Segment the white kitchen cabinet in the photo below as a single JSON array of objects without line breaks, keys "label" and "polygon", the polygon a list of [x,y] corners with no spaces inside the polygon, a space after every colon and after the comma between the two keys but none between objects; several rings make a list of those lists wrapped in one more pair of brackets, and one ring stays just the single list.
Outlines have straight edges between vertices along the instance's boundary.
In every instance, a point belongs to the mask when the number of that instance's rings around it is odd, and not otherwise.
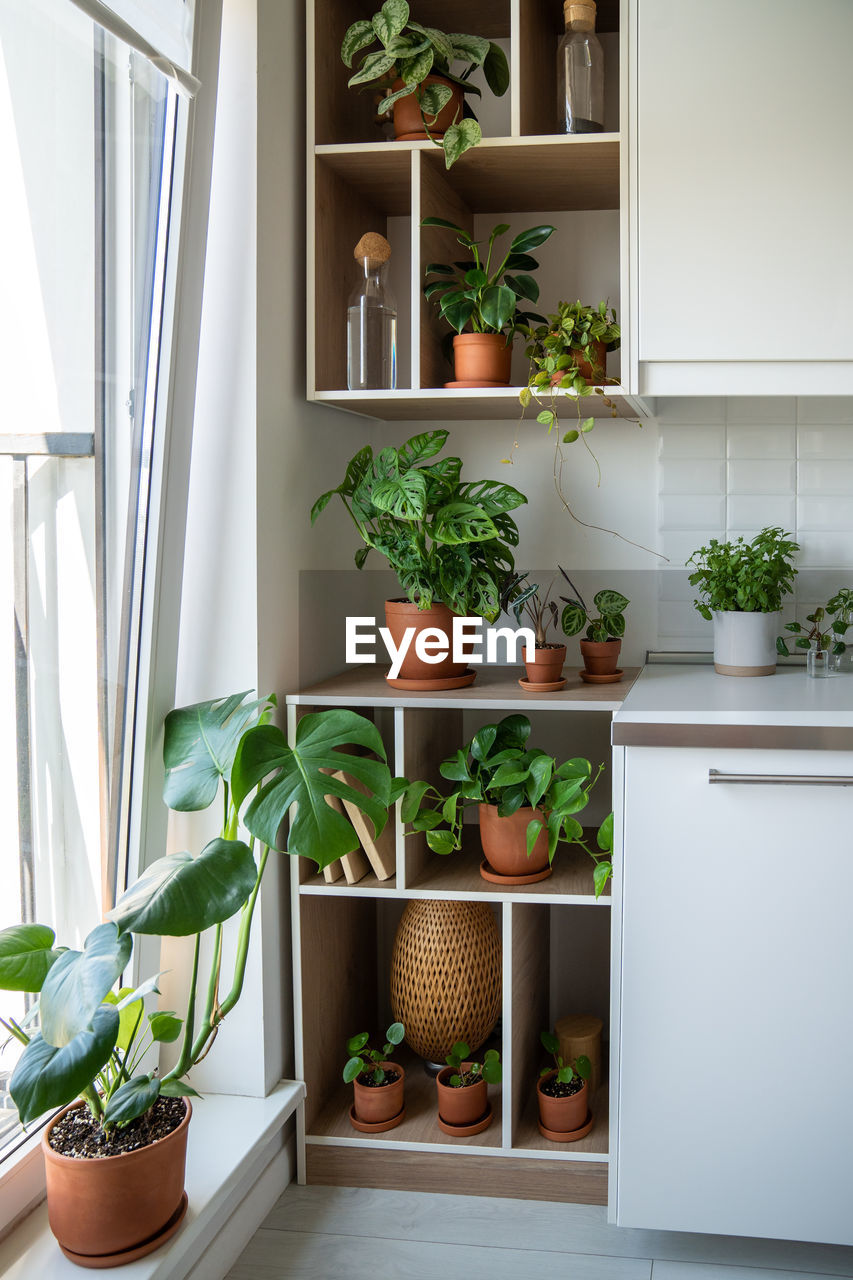
[{"label": "white kitchen cabinet", "polygon": [[[625,773],[621,900],[620,1027],[613,1075],[619,1104],[613,1215],[624,1226],[853,1244],[853,837],[853,786],[853,751],[765,750],[629,746],[618,750]],[[708,781],[711,770],[752,780]]]},{"label": "white kitchen cabinet", "polygon": [[853,97],[849,52],[853,42],[853,4],[848,0],[722,0],[637,0],[631,7],[631,63],[635,81],[631,115],[632,289],[638,338],[639,394],[843,394],[853,392],[853,170],[850,137]]}]

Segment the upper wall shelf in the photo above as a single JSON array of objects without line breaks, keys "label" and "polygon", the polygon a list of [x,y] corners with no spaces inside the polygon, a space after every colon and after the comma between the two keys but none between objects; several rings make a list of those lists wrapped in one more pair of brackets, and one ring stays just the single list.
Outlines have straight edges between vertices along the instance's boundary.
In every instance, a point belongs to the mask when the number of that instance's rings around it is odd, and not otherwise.
[{"label": "upper wall shelf", "polygon": [[[317,391],[313,398],[316,402],[333,406],[357,415],[382,420],[417,421],[435,419],[451,421],[520,419],[519,387],[504,388],[464,389],[424,388],[389,391]],[[638,398],[627,396],[621,387],[615,386],[603,389],[622,417],[645,419],[649,416],[648,406]],[[607,418],[612,415],[600,395],[584,398],[582,405],[582,416]],[[571,428],[574,409],[573,404],[563,399],[559,405],[564,428]],[[538,406],[532,401],[525,414],[524,425],[535,427]]]}]

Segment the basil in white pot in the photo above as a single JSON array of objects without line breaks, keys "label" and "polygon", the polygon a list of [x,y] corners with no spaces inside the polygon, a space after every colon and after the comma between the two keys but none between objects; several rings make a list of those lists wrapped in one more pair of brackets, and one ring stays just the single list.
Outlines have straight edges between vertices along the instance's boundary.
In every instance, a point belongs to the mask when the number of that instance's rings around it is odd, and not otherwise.
[{"label": "basil in white pot", "polygon": [[719,674],[734,676],[772,675],[776,669],[776,637],[780,631],[782,599],[792,591],[796,570],[792,560],[799,547],[781,527],[767,527],[747,543],[742,536],[730,543],[711,538],[709,545],[698,549],[686,564],[695,568],[688,581],[699,591],[694,606],[703,617],[714,622],[714,666]]}]

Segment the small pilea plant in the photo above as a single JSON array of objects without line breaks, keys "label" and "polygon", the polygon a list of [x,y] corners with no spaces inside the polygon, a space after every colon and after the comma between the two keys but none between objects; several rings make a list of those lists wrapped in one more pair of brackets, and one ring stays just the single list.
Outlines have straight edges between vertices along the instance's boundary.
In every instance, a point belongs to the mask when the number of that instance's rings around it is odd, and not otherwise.
[{"label": "small pilea plant", "polygon": [[471,1050],[465,1042],[457,1041],[446,1058],[447,1065],[453,1068],[454,1074],[450,1075],[449,1086],[459,1088],[475,1083],[480,1079],[490,1083],[500,1083],[502,1076],[502,1069],[499,1052],[493,1049],[487,1050],[481,1063],[471,1061],[467,1071],[463,1071],[463,1063],[470,1059]]},{"label": "small pilea plant", "polygon": [[386,1029],[386,1042],[381,1050],[369,1048],[370,1032],[357,1033],[347,1041],[347,1050],[350,1056],[343,1070],[344,1082],[351,1083],[362,1075],[369,1076],[373,1084],[378,1086],[387,1083],[387,1073],[381,1064],[387,1061],[404,1038],[405,1030],[402,1023],[394,1022]]},{"label": "small pilea plant", "polygon": [[[568,1085],[577,1077],[584,1081],[589,1081],[591,1074],[591,1065],[587,1055],[580,1055],[569,1064],[561,1057],[559,1039],[553,1031],[544,1030],[540,1034],[541,1043],[545,1049],[554,1059],[556,1070],[556,1080],[558,1084]],[[546,1067],[540,1071],[540,1078],[549,1074],[554,1068]]]}]

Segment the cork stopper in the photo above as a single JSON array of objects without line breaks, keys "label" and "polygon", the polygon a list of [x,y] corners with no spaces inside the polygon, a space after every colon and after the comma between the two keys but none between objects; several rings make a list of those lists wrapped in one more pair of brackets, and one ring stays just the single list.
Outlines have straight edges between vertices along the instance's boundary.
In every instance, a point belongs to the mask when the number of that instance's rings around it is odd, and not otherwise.
[{"label": "cork stopper", "polygon": [[361,237],[354,249],[354,257],[360,264],[366,260],[369,269],[374,269],[386,263],[391,255],[391,247],[387,240],[380,233],[368,232]]},{"label": "cork stopper", "polygon": [[596,17],[596,5],[595,0],[564,0],[563,8],[565,24],[576,30],[594,30]]}]

